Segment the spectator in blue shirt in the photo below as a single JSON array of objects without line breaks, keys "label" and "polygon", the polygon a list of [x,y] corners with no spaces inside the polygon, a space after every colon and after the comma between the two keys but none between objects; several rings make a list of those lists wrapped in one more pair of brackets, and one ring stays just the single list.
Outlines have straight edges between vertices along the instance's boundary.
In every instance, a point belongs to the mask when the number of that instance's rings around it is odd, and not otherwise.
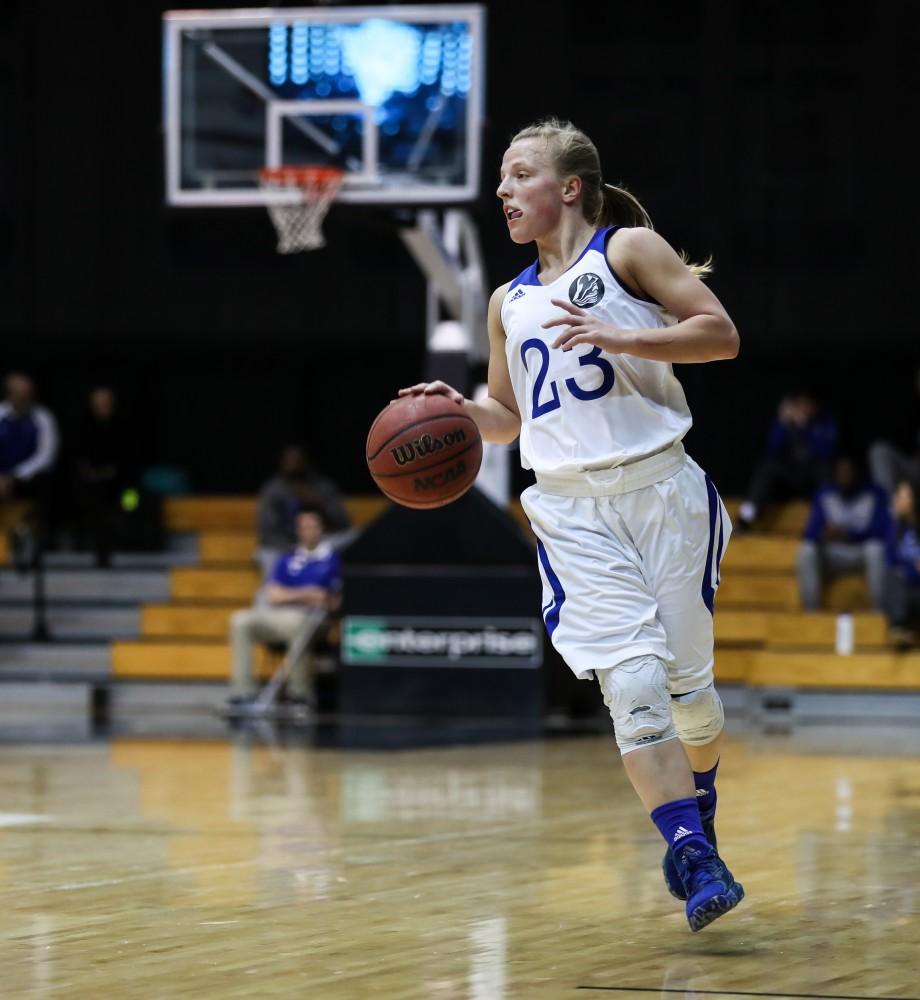
[{"label": "spectator in blue shirt", "polygon": [[5,398],[0,404],[0,501],[12,499],[37,499],[42,483],[54,464],[58,448],[58,432],[55,418],[47,409],[35,403],[34,385],[29,377],[20,373],[12,373],[5,379]]},{"label": "spectator in blue shirt", "polygon": [[834,416],[821,411],[815,398],[809,392],[795,392],[782,399],[768,436],[767,453],[755,470],[745,500],[740,507],[738,529],[742,532],[751,530],[764,507],[773,501],[810,498],[820,484],[830,478],[838,445],[838,427]]},{"label": "spectator in blue shirt", "polygon": [[290,646],[296,642],[306,650],[291,672],[288,691],[291,700],[306,706],[311,703],[309,664],[306,652],[309,642],[330,611],[338,607],[341,578],[339,557],[325,536],[325,515],[321,506],[304,504],[296,515],[297,546],[290,552],[278,558],[263,589],[263,598],[259,606],[237,612],[232,616],[230,632],[233,662],[231,693],[231,712],[242,714],[255,702],[256,688],[252,660],[252,649],[255,642],[278,643]]},{"label": "spectator in blue shirt", "polygon": [[849,457],[841,457],[836,461],[833,482],[821,487],[814,496],[810,514],[798,555],[798,575],[803,608],[816,611],[821,605],[822,583],[831,576],[858,571],[865,572],[872,609],[881,610],[884,605],[887,571],[887,549],[891,527],[891,517],[888,496],[882,488],[868,480],[855,460]]},{"label": "spectator in blue shirt", "polygon": [[330,479],[318,473],[312,466],[303,448],[297,445],[289,445],[282,450],[277,474],[267,481],[260,490],[258,506],[258,559],[264,575],[267,580],[279,556],[296,544],[295,517],[298,508],[307,503],[322,508],[327,531],[333,536],[329,539],[337,546],[349,536],[350,518],[339,490]]},{"label": "spectator in blue shirt", "polygon": [[885,609],[889,620],[889,639],[899,646],[907,646],[913,643],[914,637],[912,628],[920,616],[920,532],[918,526],[916,496],[912,482],[903,479],[897,486],[892,501],[893,516],[889,536],[889,570]]}]

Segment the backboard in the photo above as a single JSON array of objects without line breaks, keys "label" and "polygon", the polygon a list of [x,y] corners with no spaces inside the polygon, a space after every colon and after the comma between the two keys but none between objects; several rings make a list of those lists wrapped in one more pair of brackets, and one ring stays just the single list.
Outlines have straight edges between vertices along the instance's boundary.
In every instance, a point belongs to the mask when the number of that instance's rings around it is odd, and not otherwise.
[{"label": "backboard", "polygon": [[484,9],[478,5],[439,4],[414,6],[171,11],[164,14],[164,110],[167,199],[171,205],[202,206],[264,205],[281,196],[259,189],[259,169],[268,166],[334,165],[346,171],[339,201],[370,204],[458,204],[478,196],[483,95]]}]

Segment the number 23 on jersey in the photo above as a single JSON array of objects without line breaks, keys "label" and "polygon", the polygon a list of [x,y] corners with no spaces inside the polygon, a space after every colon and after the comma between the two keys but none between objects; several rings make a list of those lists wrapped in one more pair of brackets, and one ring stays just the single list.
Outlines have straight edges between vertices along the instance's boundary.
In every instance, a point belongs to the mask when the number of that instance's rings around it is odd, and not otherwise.
[{"label": "number 23 on jersey", "polygon": [[[528,352],[535,350],[540,354],[540,367],[534,381],[532,397],[532,420],[561,407],[558,385],[554,379],[548,383],[550,392],[549,398],[541,402],[550,360],[549,348],[544,341],[536,338],[526,340],[521,346],[520,351],[523,367],[528,370]],[[577,400],[588,401],[603,397],[613,388],[615,377],[613,366],[605,359],[601,357],[601,348],[595,346],[586,354],[579,357],[579,365],[583,367],[595,367],[601,370],[602,376],[601,384],[593,389],[583,389],[573,377],[565,378],[565,385],[569,393]]]}]

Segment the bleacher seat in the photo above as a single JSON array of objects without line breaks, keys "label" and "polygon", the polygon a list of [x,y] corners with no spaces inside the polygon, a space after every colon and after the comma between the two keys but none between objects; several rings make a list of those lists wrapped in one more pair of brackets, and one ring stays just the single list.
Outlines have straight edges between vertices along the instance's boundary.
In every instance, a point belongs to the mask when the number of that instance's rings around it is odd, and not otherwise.
[{"label": "bleacher seat", "polygon": [[[860,575],[842,577],[828,585],[824,613],[802,612],[794,563],[809,504],[798,502],[765,511],[760,532],[734,537],[726,553],[715,615],[716,675],[721,682],[829,688],[920,687],[920,654],[898,654],[887,648],[885,617],[869,612],[865,584]],[[146,605],[141,616],[141,641],[115,644],[113,662],[116,676],[216,678],[229,675],[229,648],[226,640],[231,612],[250,603],[260,580],[252,559],[256,544],[254,531],[256,500],[250,497],[198,497],[169,500],[165,507],[169,530],[199,533],[199,565],[172,570],[170,603]],[[380,496],[346,498],[355,524],[362,527],[379,514],[389,502]],[[854,611],[854,653],[848,657],[835,655],[837,612]],[[531,532],[518,500],[508,506],[525,532]],[[728,509],[737,513],[738,501],[726,501]],[[260,668],[265,672],[270,665],[264,653]]]}]

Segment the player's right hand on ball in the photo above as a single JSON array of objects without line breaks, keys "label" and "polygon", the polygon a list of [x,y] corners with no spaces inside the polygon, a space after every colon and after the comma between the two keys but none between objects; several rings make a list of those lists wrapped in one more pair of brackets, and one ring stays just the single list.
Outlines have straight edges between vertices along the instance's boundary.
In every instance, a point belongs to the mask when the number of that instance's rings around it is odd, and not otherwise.
[{"label": "player's right hand on ball", "polygon": [[398,395],[401,398],[406,396],[429,395],[441,394],[446,396],[458,404],[462,404],[464,400],[463,395],[458,391],[443,381],[434,381],[432,382],[422,382],[410,387],[403,388],[399,390]]}]

